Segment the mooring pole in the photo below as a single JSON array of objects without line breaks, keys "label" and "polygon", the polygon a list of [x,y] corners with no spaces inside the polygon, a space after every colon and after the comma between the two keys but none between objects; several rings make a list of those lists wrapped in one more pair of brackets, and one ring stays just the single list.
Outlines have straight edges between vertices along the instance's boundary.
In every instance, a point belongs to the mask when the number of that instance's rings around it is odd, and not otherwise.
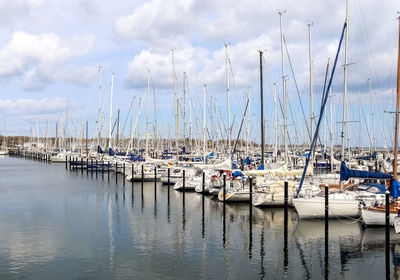
[{"label": "mooring pole", "polygon": [[288,183],[286,180],[284,183],[284,268],[286,272],[288,265]]},{"label": "mooring pole", "polygon": [[203,170],[202,177],[202,195],[204,198],[205,192],[205,173]]},{"label": "mooring pole", "polygon": [[131,172],[132,176],[131,174],[131,179],[132,189],[134,186],[134,177],[133,179],[134,173],[134,164],[132,161],[131,166]]},{"label": "mooring pole", "polygon": [[142,193],[143,195],[143,191],[144,179],[144,166],[142,163],[141,170],[141,187]]},{"label": "mooring pole", "polygon": [[123,184],[125,187],[125,176],[126,172],[125,167],[125,161],[123,164]]},{"label": "mooring pole", "polygon": [[389,190],[386,190],[385,195],[385,244],[385,253],[386,259],[385,257],[386,263],[386,279],[390,279],[390,230],[390,204],[389,197],[390,193]]},{"label": "mooring pole", "polygon": [[226,200],[226,174],[224,174],[223,177],[223,202],[225,206]]},{"label": "mooring pole", "polygon": [[102,180],[103,178],[104,180],[104,160],[102,160],[101,165]]},{"label": "mooring pole", "polygon": [[168,198],[169,200],[170,186],[170,169],[168,166]]},{"label": "mooring pole", "polygon": [[157,180],[157,166],[155,166],[154,169],[154,193],[156,199],[156,194]]},{"label": "mooring pole", "polygon": [[253,179],[251,175],[249,178],[249,208],[251,212],[252,210],[252,201],[253,185]]},{"label": "mooring pole", "polygon": [[116,183],[118,183],[118,161],[116,161],[116,165],[115,163],[116,167],[115,173],[116,177],[115,175],[116,179]]},{"label": "mooring pole", "polygon": [[328,184],[325,184],[325,279],[328,279],[329,271],[329,188]]}]

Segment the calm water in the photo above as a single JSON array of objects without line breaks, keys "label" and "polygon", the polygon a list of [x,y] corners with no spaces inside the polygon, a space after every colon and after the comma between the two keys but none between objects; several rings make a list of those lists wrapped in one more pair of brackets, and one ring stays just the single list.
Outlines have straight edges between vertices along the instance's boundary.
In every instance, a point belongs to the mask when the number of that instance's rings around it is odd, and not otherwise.
[{"label": "calm water", "polygon": [[[385,260],[384,229],[363,229],[360,223],[330,221],[328,267],[325,261],[324,221],[298,221],[296,213],[289,212],[287,255],[284,250],[283,209],[252,209],[253,219],[249,219],[249,205],[227,205],[224,216],[223,205],[210,197],[205,197],[203,205],[202,195],[194,193],[182,194],[171,189],[168,200],[168,187],[157,184],[155,193],[153,183],[145,183],[142,193],[140,183],[123,185],[121,174],[117,184],[113,173],[110,178],[78,172],[65,170],[65,164],[48,164],[25,159],[5,157],[0,159],[0,279],[249,279],[320,279],[326,276],[326,268],[329,268],[328,279],[385,279]],[[394,269],[400,249],[400,237],[395,236],[391,246],[391,277],[395,278]]]}]

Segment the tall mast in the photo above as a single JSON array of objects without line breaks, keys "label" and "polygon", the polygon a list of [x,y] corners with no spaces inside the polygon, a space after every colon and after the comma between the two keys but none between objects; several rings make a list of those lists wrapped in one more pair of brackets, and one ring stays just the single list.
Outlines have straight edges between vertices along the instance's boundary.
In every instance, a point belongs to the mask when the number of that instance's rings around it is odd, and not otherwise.
[{"label": "tall mast", "polygon": [[183,72],[183,129],[184,147],[186,143],[186,72]]},{"label": "tall mast", "polygon": [[97,144],[99,144],[100,138],[100,127],[101,109],[101,96],[102,82],[101,84],[102,76],[102,66],[99,66],[98,70],[99,72],[99,91],[98,108],[98,114],[97,125],[96,132]]},{"label": "tall mast", "polygon": [[[345,40],[345,53],[344,74],[344,86],[343,105],[342,126],[342,156],[341,160],[344,161],[345,141],[345,134],[346,126],[348,125],[346,117],[348,115],[346,114],[347,108],[347,82],[348,60],[348,40],[349,20],[349,16],[348,18],[349,10],[349,0],[346,0],[346,20]],[[349,156],[350,158],[350,154],[349,152]]]},{"label": "tall mast", "polygon": [[150,74],[150,70],[148,69],[147,87],[146,96],[146,118],[145,122],[146,128],[146,139],[145,146],[146,144],[145,151],[145,156],[147,159],[148,153],[148,142],[149,138],[148,127],[148,119],[149,101],[149,92]]},{"label": "tall mast", "polygon": [[[313,128],[314,121],[313,110],[313,95],[312,76],[312,59],[311,40],[311,24],[308,24],[308,28],[309,46],[309,77],[310,97],[310,144],[312,140],[313,135],[314,137]],[[312,153],[311,158],[311,162],[313,162],[313,159],[314,157]]]},{"label": "tall mast", "polygon": [[232,157],[231,152],[231,131],[230,112],[230,102],[229,85],[228,58],[228,46],[229,45],[225,44],[226,66],[226,86],[227,86],[226,90],[227,94],[227,105],[228,123],[228,127],[227,125],[228,131],[228,155],[230,159]]},{"label": "tall mast", "polygon": [[284,61],[284,54],[283,47],[284,43],[283,40],[282,21],[282,17],[285,12],[279,12],[280,18],[280,26],[281,46],[281,56],[282,76],[282,90],[283,94],[284,112],[284,145],[285,159],[285,163],[288,163],[288,153],[287,132],[287,100],[285,82]]},{"label": "tall mast", "polygon": [[204,163],[206,163],[206,141],[207,143],[206,136],[206,84],[204,84],[203,87],[203,147]]},{"label": "tall mast", "polygon": [[398,147],[399,119],[399,113],[400,93],[400,17],[398,18],[399,24],[399,34],[398,45],[399,43],[398,50],[398,54],[397,83],[397,94],[396,103],[395,124],[395,130],[394,149],[394,156],[393,171],[393,175],[396,180],[397,178],[397,161]]},{"label": "tall mast", "polygon": [[113,89],[114,73],[112,73],[111,81],[110,98],[110,108],[109,125],[109,148],[113,147],[112,146],[112,123],[113,105]]},{"label": "tall mast", "polygon": [[276,83],[273,84],[274,96],[274,106],[275,124],[275,139],[274,156],[276,161],[277,161],[278,145],[278,113],[277,96],[277,87]]},{"label": "tall mast", "polygon": [[369,84],[370,95],[371,107],[372,126],[372,141],[373,151],[377,150],[376,149],[376,137],[374,121],[374,114],[375,116],[374,107],[374,103],[372,93],[372,89],[371,80],[372,79],[368,78]]},{"label": "tall mast", "polygon": [[[334,149],[334,142],[333,123],[333,108],[332,95],[332,91],[330,87],[329,92],[330,110],[330,134],[330,158],[331,167],[330,169],[332,174],[333,172],[333,163],[334,155],[333,157],[334,152],[333,147]],[[328,70],[329,68],[330,60],[328,57]]]},{"label": "tall mast", "polygon": [[174,111],[176,107],[175,115],[176,125],[176,129],[175,146],[178,154],[178,133],[179,135],[178,129],[179,131],[178,122],[178,106],[176,94],[175,74],[174,57],[174,49],[171,49],[172,53],[172,58],[173,76],[173,84],[174,102]]},{"label": "tall mast", "polygon": [[260,63],[260,93],[261,119],[261,163],[263,166],[264,162],[264,125],[263,106],[263,71],[262,60],[263,52],[261,51],[259,51]]},{"label": "tall mast", "polygon": [[310,95],[310,134],[312,138],[313,136],[313,122],[314,124],[313,117],[313,96],[312,77],[312,59],[311,40],[311,24],[308,24],[308,28],[309,44],[309,77]]}]

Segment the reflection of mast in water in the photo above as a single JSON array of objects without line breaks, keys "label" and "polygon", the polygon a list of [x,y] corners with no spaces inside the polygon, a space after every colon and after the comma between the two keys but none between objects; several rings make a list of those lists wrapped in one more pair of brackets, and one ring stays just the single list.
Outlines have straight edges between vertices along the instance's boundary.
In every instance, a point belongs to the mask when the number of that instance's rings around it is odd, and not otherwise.
[{"label": "reflection of mast in water", "polygon": [[202,194],[202,239],[205,239],[205,206],[204,202],[205,196],[206,195]]},{"label": "reflection of mast in water", "polygon": [[265,272],[264,261],[265,251],[264,246],[265,230],[263,226],[261,229],[260,246],[260,255],[261,265],[261,269],[260,273],[261,279],[264,279],[265,277]]},{"label": "reflection of mast in water", "polygon": [[114,265],[114,253],[115,247],[114,247],[113,228],[113,215],[112,210],[111,199],[108,199],[108,217],[109,241],[109,269],[112,270]]},{"label": "reflection of mast in water", "polygon": [[249,220],[249,246],[248,250],[249,252],[249,259],[253,258],[252,257],[252,238],[253,240],[252,231],[252,222],[253,218],[252,213],[252,207],[250,203]]}]

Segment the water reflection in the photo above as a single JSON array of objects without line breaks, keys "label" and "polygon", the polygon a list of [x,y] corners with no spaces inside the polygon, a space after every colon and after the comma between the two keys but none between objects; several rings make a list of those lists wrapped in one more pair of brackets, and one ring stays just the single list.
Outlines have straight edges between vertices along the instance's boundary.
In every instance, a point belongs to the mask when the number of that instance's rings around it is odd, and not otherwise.
[{"label": "water reflection", "polygon": [[[307,279],[336,278],[342,279],[371,278],[383,279],[385,272],[384,229],[362,228],[361,224],[353,221],[330,221],[327,240],[324,221],[298,221],[297,216],[293,210],[289,210],[287,227],[285,227],[283,209],[268,209],[249,208],[248,203],[224,205],[211,197],[189,192],[185,194],[171,190],[166,186],[147,182],[139,189],[132,185],[130,204],[125,202],[130,196],[123,184],[116,185],[114,180],[108,181],[65,170],[65,166],[18,159],[5,159],[0,162],[1,181],[0,193],[0,279],[12,278],[13,273],[18,273],[19,278],[51,279],[58,278],[74,278],[97,279],[131,278],[146,279],[154,278],[173,279],[213,278],[224,279],[268,278]],[[391,276],[398,279],[399,267],[400,237],[391,229]],[[25,179],[17,175],[24,169]]]}]

